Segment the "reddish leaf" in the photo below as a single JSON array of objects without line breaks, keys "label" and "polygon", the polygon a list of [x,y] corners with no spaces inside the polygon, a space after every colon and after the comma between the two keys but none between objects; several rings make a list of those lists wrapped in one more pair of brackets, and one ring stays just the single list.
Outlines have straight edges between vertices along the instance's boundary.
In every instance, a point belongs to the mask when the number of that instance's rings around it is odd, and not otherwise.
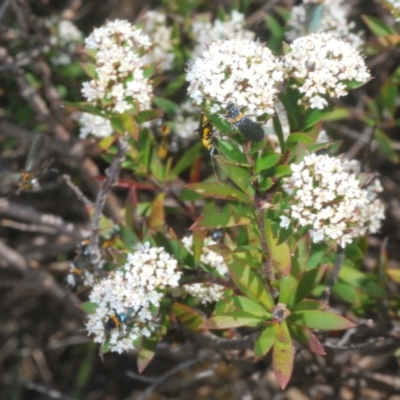
[{"label": "reddish leaf", "polygon": [[295,338],[299,343],[308,348],[311,352],[322,355],[325,354],[324,349],[316,336],[306,327],[295,324],[288,324],[289,330],[293,338]]},{"label": "reddish leaf", "polygon": [[274,329],[275,339],[273,349],[273,369],[278,383],[282,389],[285,389],[291,377],[294,361],[294,357],[295,355],[291,337],[289,331],[288,327],[285,321],[274,325]]},{"label": "reddish leaf", "polygon": [[140,350],[138,351],[137,356],[137,365],[139,373],[142,373],[147,367],[153,358],[154,358],[157,345],[158,345],[158,341],[154,338],[143,338],[142,341],[142,346]]}]

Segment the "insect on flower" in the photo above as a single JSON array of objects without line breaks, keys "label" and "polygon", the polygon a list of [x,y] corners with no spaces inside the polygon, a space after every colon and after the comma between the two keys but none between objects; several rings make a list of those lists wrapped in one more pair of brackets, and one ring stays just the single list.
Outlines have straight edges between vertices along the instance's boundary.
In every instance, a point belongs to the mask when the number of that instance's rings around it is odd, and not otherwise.
[{"label": "insect on flower", "polygon": [[202,141],[203,146],[208,150],[211,157],[217,153],[217,151],[215,147],[215,133],[213,125],[211,123],[205,114],[202,111],[199,124],[199,128],[197,130],[199,134],[199,137]]},{"label": "insect on flower", "polygon": [[44,143],[45,139],[45,135],[36,135],[30,148],[23,171],[17,172],[2,172],[0,176],[0,183],[4,188],[7,187],[11,189],[16,186],[18,194],[23,191],[38,191],[41,187],[39,180],[45,173],[49,171],[48,168],[51,162],[47,162],[39,167],[39,161],[38,154]]},{"label": "insect on flower", "polygon": [[216,134],[213,126],[207,116],[202,111],[199,123],[199,127],[197,130],[199,134],[199,138],[200,138],[204,147],[208,150],[210,155],[215,177],[218,182],[220,181],[216,172],[214,163],[213,156],[217,154],[217,150],[215,146],[215,138]]},{"label": "insect on flower", "polygon": [[264,132],[261,126],[257,123],[248,118],[248,116],[244,116],[240,109],[231,102],[227,104],[226,116],[231,119],[232,123],[232,129],[237,128],[242,134],[247,141],[254,142],[258,142],[263,140],[264,136]]},{"label": "insect on flower", "polygon": [[128,320],[130,320],[132,316],[133,312],[133,307],[129,307],[126,313],[118,313],[114,308],[114,313],[109,315],[109,317],[106,322],[105,321],[104,327],[106,334],[108,334],[114,329],[118,328],[121,337],[123,334],[123,326],[125,325],[127,330],[129,331],[129,327],[127,324]]}]

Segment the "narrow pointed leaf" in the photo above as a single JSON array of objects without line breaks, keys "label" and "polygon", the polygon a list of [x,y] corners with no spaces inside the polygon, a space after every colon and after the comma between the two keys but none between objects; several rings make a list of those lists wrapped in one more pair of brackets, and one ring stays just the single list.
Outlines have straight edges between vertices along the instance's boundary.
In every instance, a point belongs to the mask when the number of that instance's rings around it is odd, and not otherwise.
[{"label": "narrow pointed leaf", "polygon": [[254,198],[254,190],[250,183],[251,178],[248,170],[241,167],[236,166],[222,162],[224,160],[218,160],[220,166],[230,179],[244,192],[252,199]]},{"label": "narrow pointed leaf", "polygon": [[294,355],[295,355],[291,337],[289,331],[288,327],[285,321],[281,323],[274,325],[274,333],[275,337],[273,349],[273,369],[278,383],[282,389],[285,389],[290,380],[293,368],[294,360]]},{"label": "narrow pointed leaf", "polygon": [[261,358],[267,354],[271,349],[274,343],[275,338],[273,325],[268,325],[267,327],[263,329],[256,342],[254,347],[255,359],[257,360]]},{"label": "narrow pointed leaf", "polygon": [[202,195],[207,198],[213,198],[231,200],[235,200],[240,201],[246,203],[252,203],[252,201],[246,194],[239,190],[231,186],[214,183],[203,182],[201,183],[196,183],[187,185],[188,188]]},{"label": "narrow pointed leaf", "polygon": [[153,202],[151,209],[151,211],[148,223],[150,228],[154,229],[161,228],[165,226],[164,200],[165,194],[166,193],[160,193]]},{"label": "narrow pointed leaf", "polygon": [[289,247],[286,242],[278,244],[278,237],[275,238],[272,227],[271,220],[265,218],[265,234],[268,247],[273,266],[283,275],[286,276],[289,274],[291,267],[291,255]]},{"label": "narrow pointed leaf", "polygon": [[232,279],[242,292],[254,300],[265,306],[268,311],[272,311],[275,306],[274,300],[272,298],[265,288],[265,283],[261,277],[247,265],[243,262],[234,257],[233,257],[231,261],[227,262],[230,274]]},{"label": "narrow pointed leaf", "polygon": [[231,227],[236,226],[250,225],[253,221],[249,218],[235,214],[231,212],[221,212],[221,213],[209,215],[204,215],[198,218],[198,219],[190,228],[191,230],[200,229],[215,229]]},{"label": "narrow pointed leaf", "polygon": [[242,326],[255,327],[264,322],[264,319],[256,315],[247,312],[241,311],[233,311],[235,312],[230,312],[223,315],[217,315],[213,316],[205,322],[202,326],[203,328],[214,329],[228,329],[242,327]]},{"label": "narrow pointed leaf", "polygon": [[306,327],[295,324],[288,324],[289,329],[291,336],[304,346],[308,348],[311,352],[322,355],[325,354],[324,348],[316,336]]},{"label": "narrow pointed leaf", "polygon": [[137,356],[137,366],[139,373],[142,373],[147,367],[154,357],[158,342],[155,338],[143,338],[143,343],[142,348],[138,351]]},{"label": "narrow pointed leaf", "polygon": [[177,302],[173,304],[172,309],[175,315],[180,322],[185,326],[194,331],[203,331],[200,328],[201,325],[204,324],[205,320],[197,311],[183,304]]},{"label": "narrow pointed leaf", "polygon": [[352,328],[356,326],[353,322],[339,315],[331,313],[326,311],[312,310],[304,310],[302,311],[298,311],[292,312],[290,316],[288,317],[288,321],[294,322],[300,325],[303,325],[311,329],[330,330],[342,330]]}]

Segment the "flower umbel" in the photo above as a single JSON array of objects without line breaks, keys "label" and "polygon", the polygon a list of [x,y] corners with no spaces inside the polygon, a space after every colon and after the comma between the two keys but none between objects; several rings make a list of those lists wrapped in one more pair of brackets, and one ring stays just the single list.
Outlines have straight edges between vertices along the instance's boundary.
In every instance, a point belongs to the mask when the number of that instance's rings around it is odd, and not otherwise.
[{"label": "flower umbel", "polygon": [[120,20],[114,20],[101,27],[95,29],[89,37],[85,39],[86,48],[96,51],[95,58],[97,78],[83,83],[82,94],[89,101],[109,111],[117,113],[123,113],[136,107],[142,110],[149,108],[152,95],[152,87],[144,72],[145,66],[142,56],[143,52],[150,47],[150,38],[128,22]]},{"label": "flower umbel", "polygon": [[193,60],[201,56],[201,55],[211,43],[219,40],[233,38],[240,39],[253,40],[255,35],[253,32],[245,29],[245,15],[233,9],[230,15],[226,15],[223,20],[217,19],[212,22],[210,18],[210,14],[200,14],[196,16],[192,26],[192,35],[197,44],[193,52],[192,57]]},{"label": "flower umbel", "polygon": [[343,247],[354,239],[368,233],[376,233],[380,228],[381,222],[384,218],[384,205],[377,197],[377,193],[383,189],[378,182],[363,188],[358,175],[353,172],[354,168],[353,163],[325,155],[317,155],[313,154],[305,157],[303,161],[298,164],[292,164],[291,168],[293,172],[292,176],[284,180],[284,189],[293,196],[290,207],[287,211],[287,215],[281,216],[281,227],[285,228],[289,227],[289,220],[294,222],[294,229],[297,230],[308,226],[312,241],[317,242],[325,240],[333,240]]},{"label": "flower umbel", "polygon": [[322,109],[328,104],[326,97],[332,97],[337,98],[347,94],[347,85],[349,81],[354,81],[361,84],[367,82],[370,78],[370,74],[363,59],[356,49],[349,44],[326,33],[322,33],[311,35],[297,39],[290,45],[290,52],[283,57],[283,62],[286,76],[294,80],[293,86],[297,88],[303,96],[298,102],[307,107]]},{"label": "flower umbel", "polygon": [[248,113],[259,116],[264,113],[273,114],[275,98],[278,92],[277,87],[283,79],[283,73],[276,57],[261,43],[243,39],[233,38],[212,43],[194,63],[187,73],[187,80],[190,84],[188,90],[189,95],[197,105],[212,106],[210,113],[216,113],[224,110],[228,102],[232,102],[239,108],[246,107]]},{"label": "flower umbel", "polygon": [[[97,305],[94,313],[89,315],[86,327],[89,333],[95,335],[95,342],[104,343],[108,338],[111,351],[123,352],[134,348],[134,340],[144,336],[148,336],[157,329],[157,323],[153,318],[166,291],[177,287],[181,274],[177,269],[177,261],[173,258],[161,247],[153,247],[147,242],[139,247],[135,252],[128,255],[127,262],[121,269],[113,272],[105,279],[95,285],[89,298],[91,302]],[[113,329],[108,332],[104,327],[111,315],[129,316],[119,329]]]},{"label": "flower umbel", "polygon": [[76,117],[81,126],[80,131],[80,138],[85,139],[88,135],[92,135],[101,138],[107,137],[112,135],[113,129],[109,120],[100,116],[88,113],[83,112],[78,114]]},{"label": "flower umbel", "polygon": [[[198,302],[203,304],[218,301],[224,292],[224,288],[222,286],[211,283],[196,283],[185,285],[179,288],[178,294],[183,296],[190,295],[194,297]],[[229,272],[222,256],[207,248],[207,247],[203,247],[203,252],[199,260],[213,268],[217,276],[223,277]],[[192,236],[188,237],[184,237],[182,240],[183,245],[192,253],[193,249]],[[206,238],[205,242],[205,246],[216,244],[216,242],[209,238]]]},{"label": "flower umbel", "polygon": [[308,27],[309,11],[312,7],[317,5],[322,6],[322,16],[318,27],[312,33],[318,33],[322,32],[329,33],[336,38],[344,40],[348,42],[358,49],[364,42],[360,34],[351,32],[355,26],[354,22],[348,23],[347,18],[350,11],[351,7],[342,0],[303,0],[302,4],[293,7],[291,11],[291,16],[287,23],[291,29],[286,32],[286,38],[291,41],[307,34],[306,30]]},{"label": "flower umbel", "polygon": [[158,11],[147,11],[144,17],[146,21],[144,32],[150,36],[153,44],[150,51],[143,56],[143,60],[145,64],[150,63],[156,63],[160,71],[166,71],[171,69],[172,67],[175,56],[173,52],[172,37],[172,28],[167,26],[167,19],[165,13]]}]

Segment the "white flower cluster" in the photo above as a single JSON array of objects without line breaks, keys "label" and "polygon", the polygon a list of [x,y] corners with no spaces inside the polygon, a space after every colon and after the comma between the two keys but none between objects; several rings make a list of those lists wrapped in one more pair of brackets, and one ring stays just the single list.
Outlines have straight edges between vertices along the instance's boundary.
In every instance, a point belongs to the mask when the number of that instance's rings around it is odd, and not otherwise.
[{"label": "white flower cluster", "polygon": [[49,46],[44,50],[49,51],[54,50],[56,55],[52,56],[50,59],[53,65],[69,65],[72,61],[71,54],[76,53],[78,45],[83,41],[83,36],[80,30],[69,20],[59,20],[55,17],[51,17],[43,21],[45,25],[50,31],[51,35],[49,39]]},{"label": "white flower cluster", "polygon": [[388,0],[392,7],[392,14],[394,15],[395,19],[396,22],[400,22],[400,0]]},{"label": "white flower cluster", "polygon": [[173,131],[176,136],[183,142],[187,142],[198,137],[196,130],[199,126],[199,120],[200,110],[192,104],[192,103],[189,99],[181,104],[179,111],[175,114],[173,122]]},{"label": "white flower cluster", "polygon": [[384,205],[377,197],[377,193],[383,190],[377,178],[373,184],[363,189],[358,176],[354,171],[354,163],[325,155],[317,155],[313,154],[305,157],[303,161],[298,164],[290,165],[293,172],[291,177],[284,179],[284,189],[293,195],[292,204],[287,211],[287,215],[281,216],[281,227],[287,228],[293,220],[296,228],[309,227],[313,242],[319,242],[325,240],[334,240],[343,247],[354,239],[368,233],[376,233],[380,228],[381,222],[384,218]]},{"label": "white flower cluster", "polygon": [[72,116],[77,119],[81,126],[80,131],[80,138],[85,139],[88,135],[92,135],[101,138],[107,137],[113,135],[113,129],[109,120],[103,117],[96,115],[84,112],[80,112]]},{"label": "white flower cluster", "polygon": [[326,32],[339,39],[345,40],[357,48],[363,45],[364,41],[359,32],[358,34],[351,32],[355,27],[355,23],[353,22],[348,23],[347,19],[350,11],[351,7],[342,0],[303,0],[302,4],[292,7],[291,16],[287,23],[290,28],[290,30],[286,32],[286,37],[290,42],[308,33],[306,31],[309,17],[308,13],[310,8],[317,5],[323,7],[322,16],[319,25],[313,33]]},{"label": "white flower cluster", "polygon": [[277,87],[283,80],[283,73],[278,60],[267,47],[261,43],[243,39],[233,39],[213,42],[194,63],[187,73],[187,80],[190,84],[188,90],[189,95],[197,105],[212,106],[209,112],[214,113],[224,111],[228,102],[232,102],[240,108],[245,106],[248,113],[259,116],[264,113],[273,114],[275,98],[278,92]]},{"label": "white flower cluster", "polygon": [[[224,288],[218,285],[211,283],[193,283],[195,284],[182,285],[176,293],[182,296],[188,295],[192,296],[200,303],[204,304],[218,301],[224,292]],[[204,246],[203,252],[200,258],[200,261],[213,268],[219,277],[223,277],[229,272],[222,256],[205,247]],[[192,246],[193,246],[192,240],[193,240],[192,236],[188,237],[184,237],[182,240],[183,245],[187,248],[189,252],[193,252]],[[206,247],[217,243],[208,237],[205,241],[205,245]]]},{"label": "white flower cluster", "polygon": [[173,52],[172,37],[172,28],[167,26],[167,21],[165,13],[157,11],[147,11],[144,16],[146,23],[144,30],[145,33],[149,35],[153,44],[151,50],[142,57],[145,64],[150,63],[155,63],[160,71],[166,71],[172,68],[175,56]]},{"label": "white flower cluster", "polygon": [[133,26],[128,21],[116,20],[108,23],[102,27],[95,29],[85,41],[85,45],[89,49],[96,50],[95,58],[97,78],[83,83],[82,94],[87,100],[103,107],[110,111],[117,113],[123,113],[137,106],[141,110],[149,109],[152,95],[152,87],[148,79],[144,75],[145,64],[142,59],[143,52],[151,47],[150,38],[139,29]]},{"label": "white flower cluster", "polygon": [[[102,343],[109,339],[110,351],[123,352],[134,348],[134,340],[144,336],[148,337],[157,328],[157,324],[153,316],[154,310],[158,309],[164,294],[163,290],[177,288],[181,275],[177,267],[177,261],[173,258],[161,247],[153,249],[147,241],[134,252],[128,255],[127,262],[121,269],[113,272],[106,278],[94,286],[89,298],[91,302],[97,305],[94,313],[89,315],[86,325],[89,334],[94,334],[95,342]],[[108,333],[105,327],[108,319],[114,315],[118,316],[122,322],[119,329],[111,329]]]},{"label": "white flower cluster", "polygon": [[328,103],[325,97],[333,97],[337,98],[347,94],[347,87],[346,85],[348,81],[355,81],[359,83],[366,83],[370,78],[370,74],[362,57],[354,47],[342,40],[334,38],[331,34],[320,33],[303,37],[295,40],[290,47],[290,52],[283,57],[283,63],[286,75],[295,80],[294,85],[304,96],[298,101],[305,106],[313,108],[323,109]]},{"label": "white flower cluster", "polygon": [[222,20],[217,19],[211,22],[210,14],[198,14],[192,25],[192,35],[197,44],[194,49],[192,56],[192,60],[193,60],[201,56],[201,55],[211,43],[219,40],[231,38],[253,40],[255,35],[254,33],[245,29],[245,15],[235,10],[233,10],[230,15],[226,15],[224,19]]}]

